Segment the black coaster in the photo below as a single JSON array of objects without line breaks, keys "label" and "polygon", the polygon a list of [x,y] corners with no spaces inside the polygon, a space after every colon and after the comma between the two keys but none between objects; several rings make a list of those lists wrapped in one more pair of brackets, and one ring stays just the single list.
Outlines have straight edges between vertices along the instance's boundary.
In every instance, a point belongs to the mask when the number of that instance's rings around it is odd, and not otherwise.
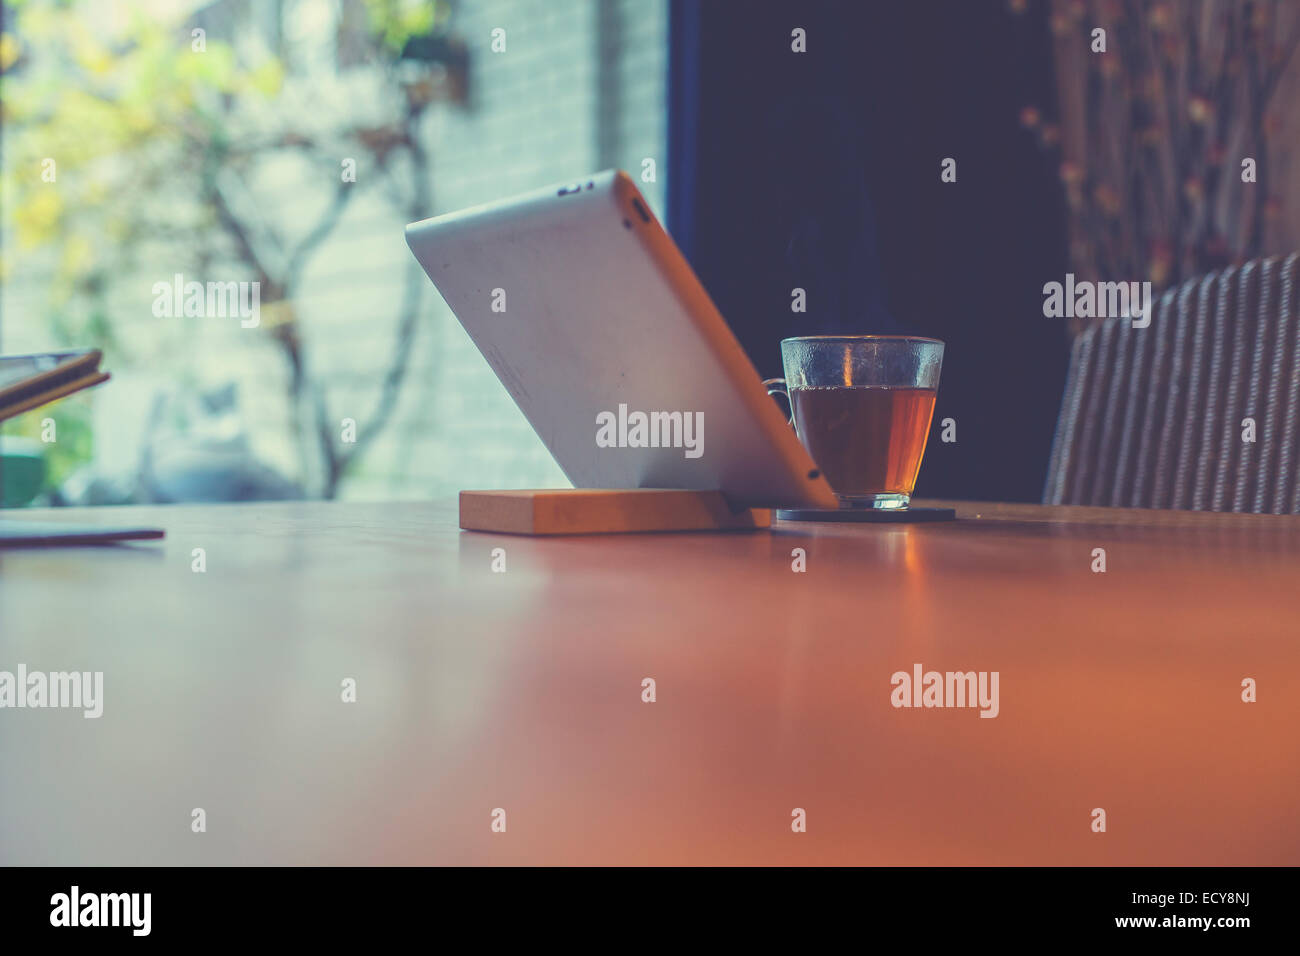
[{"label": "black coaster", "polygon": [[778,509],[775,513],[778,520],[834,522],[902,523],[930,522],[956,520],[955,508],[936,508],[914,507],[894,510],[867,508],[817,509]]}]

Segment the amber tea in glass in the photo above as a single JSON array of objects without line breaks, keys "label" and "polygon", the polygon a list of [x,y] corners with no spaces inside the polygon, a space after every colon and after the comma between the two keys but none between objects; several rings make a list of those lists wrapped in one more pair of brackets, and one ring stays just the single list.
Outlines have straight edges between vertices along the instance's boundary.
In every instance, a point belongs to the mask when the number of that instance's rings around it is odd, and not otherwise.
[{"label": "amber tea in glass", "polygon": [[818,336],[787,339],[781,343],[785,378],[766,381],[770,393],[787,395],[798,436],[823,473],[843,507],[907,508],[914,488],[928,438],[936,398],[944,345],[939,340],[908,336]]}]

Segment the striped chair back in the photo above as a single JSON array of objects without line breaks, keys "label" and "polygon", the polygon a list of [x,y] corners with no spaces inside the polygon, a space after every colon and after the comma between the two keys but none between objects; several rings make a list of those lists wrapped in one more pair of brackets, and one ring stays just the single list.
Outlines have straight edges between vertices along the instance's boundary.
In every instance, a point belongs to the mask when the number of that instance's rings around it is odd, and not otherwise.
[{"label": "striped chair back", "polygon": [[1128,319],[1109,319],[1084,331],[1075,340],[1044,493],[1044,503],[1265,513],[1300,513],[1300,321],[1297,283],[1300,252],[1287,257],[1256,260],[1189,281],[1162,294],[1148,328],[1132,328]]}]

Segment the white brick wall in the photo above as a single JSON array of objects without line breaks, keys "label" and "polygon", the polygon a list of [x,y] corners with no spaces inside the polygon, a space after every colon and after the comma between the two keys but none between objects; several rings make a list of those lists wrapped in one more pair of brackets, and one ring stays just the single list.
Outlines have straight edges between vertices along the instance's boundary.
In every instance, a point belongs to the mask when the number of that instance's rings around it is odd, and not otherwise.
[{"label": "white brick wall", "polygon": [[[541,3],[530,0],[503,0],[465,5],[456,27],[473,49],[472,106],[467,112],[443,110],[435,121],[432,141],[436,211],[452,210],[594,171],[598,167],[597,12],[594,1]],[[566,486],[566,480],[432,286],[426,288],[431,321],[423,327],[400,422],[371,453],[365,476],[351,483],[347,495],[416,497],[450,493],[464,487]],[[643,156],[655,156],[661,172],[659,182],[644,185],[650,201],[662,210],[666,106],[667,11],[661,0],[618,0],[628,56],[635,50],[637,71],[619,84],[629,105],[619,110],[623,151],[611,163],[638,172]],[[497,26],[507,30],[507,52],[495,55],[489,51],[490,31]]]}]

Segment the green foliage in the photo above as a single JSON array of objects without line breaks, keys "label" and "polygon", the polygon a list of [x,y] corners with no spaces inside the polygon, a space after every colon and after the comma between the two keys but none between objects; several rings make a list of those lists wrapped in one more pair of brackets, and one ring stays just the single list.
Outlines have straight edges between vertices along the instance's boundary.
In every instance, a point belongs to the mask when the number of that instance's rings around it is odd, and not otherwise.
[{"label": "green foliage", "polygon": [[[32,410],[0,424],[0,436],[16,436],[39,442],[45,462],[46,473],[42,492],[58,488],[67,477],[90,461],[93,453],[92,416],[88,396],[72,396],[56,403]],[[43,421],[47,418],[54,419],[57,440],[46,443],[42,441]]]},{"label": "green foliage", "polygon": [[152,201],[161,185],[187,174],[219,128],[224,98],[274,95],[283,76],[279,62],[269,54],[257,64],[240,65],[228,44],[213,40],[196,52],[185,24],[162,22],[135,9],[120,36],[102,35],[74,7],[28,2],[15,9],[14,29],[0,40],[1,64],[16,68],[4,78],[5,161],[0,186],[16,246],[0,262],[0,282],[32,258],[53,272],[48,323],[65,343],[112,346],[98,301],[116,273],[132,260],[136,240],[202,227],[202,209],[163,210]]},{"label": "green foliage", "polygon": [[437,0],[365,0],[370,29],[392,54],[400,54],[411,37],[427,35],[443,25],[450,13],[450,4]]},{"label": "green foliage", "polygon": [[[289,405],[296,409],[313,385],[291,301],[307,255],[328,234],[354,190],[338,190],[339,154],[387,158],[395,147],[415,151],[409,131],[426,102],[396,79],[390,86],[390,103],[376,104],[374,128],[321,130],[303,111],[300,93],[315,77],[288,74],[293,48],[269,49],[270,39],[246,24],[237,24],[235,46],[210,33],[196,37],[188,4],[160,14],[159,4],[116,0],[109,18],[92,1],[6,0],[6,32],[0,35],[0,121],[4,124],[5,146],[0,192],[7,242],[0,246],[0,283],[19,277],[40,277],[44,314],[22,316],[25,323],[41,323],[48,347],[99,347],[112,368],[166,366],[174,380],[185,380],[189,353],[184,322],[148,327],[148,334],[132,336],[122,309],[141,308],[141,273],[203,272],[217,262],[262,285],[262,340],[279,349],[295,372]],[[319,182],[334,203],[300,246],[258,220],[254,172],[270,154],[294,154],[330,171]],[[364,0],[365,23],[339,22],[364,49],[360,62],[392,67],[410,39],[436,31],[451,14],[448,0]],[[89,419],[85,408],[70,402],[60,406],[60,444],[50,451],[50,481],[61,481],[81,453],[89,454]],[[39,437],[40,414],[32,414],[12,426]],[[341,473],[341,453],[327,446],[327,471]],[[324,433],[305,419],[298,426],[305,436]],[[380,423],[372,420],[366,434],[376,434]]]}]

